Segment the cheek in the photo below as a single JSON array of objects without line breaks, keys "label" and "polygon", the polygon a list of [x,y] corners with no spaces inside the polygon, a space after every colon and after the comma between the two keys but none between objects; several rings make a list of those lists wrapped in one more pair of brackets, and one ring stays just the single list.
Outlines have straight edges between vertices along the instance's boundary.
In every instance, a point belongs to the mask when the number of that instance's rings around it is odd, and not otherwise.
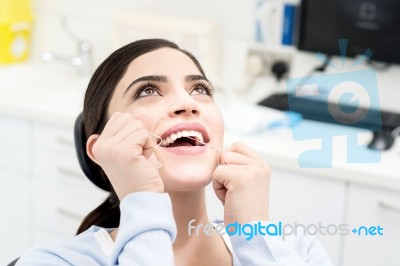
[{"label": "cheek", "polygon": [[224,132],[224,123],[223,119],[222,114],[216,105],[214,108],[209,108],[210,111],[208,115],[209,121],[209,125],[211,125],[212,126],[214,130],[213,130],[215,135],[220,141],[222,143]]}]

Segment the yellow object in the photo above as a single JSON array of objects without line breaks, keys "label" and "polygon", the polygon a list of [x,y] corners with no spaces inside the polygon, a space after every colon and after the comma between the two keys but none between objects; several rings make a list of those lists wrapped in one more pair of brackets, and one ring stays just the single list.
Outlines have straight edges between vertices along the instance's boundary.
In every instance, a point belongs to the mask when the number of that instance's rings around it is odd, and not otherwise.
[{"label": "yellow object", "polygon": [[0,64],[5,64],[24,61],[28,58],[30,45],[30,37],[32,26],[32,21],[33,21],[30,4],[30,0],[0,0]]}]

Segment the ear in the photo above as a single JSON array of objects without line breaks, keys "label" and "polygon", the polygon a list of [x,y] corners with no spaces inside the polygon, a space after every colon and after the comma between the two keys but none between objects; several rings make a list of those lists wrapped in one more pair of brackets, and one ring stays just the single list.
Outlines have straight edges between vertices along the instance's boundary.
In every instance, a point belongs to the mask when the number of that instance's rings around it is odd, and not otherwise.
[{"label": "ear", "polygon": [[88,139],[86,143],[86,151],[88,156],[91,160],[97,164],[98,164],[96,159],[93,153],[93,147],[96,142],[98,139],[100,135],[96,134],[92,134]]}]

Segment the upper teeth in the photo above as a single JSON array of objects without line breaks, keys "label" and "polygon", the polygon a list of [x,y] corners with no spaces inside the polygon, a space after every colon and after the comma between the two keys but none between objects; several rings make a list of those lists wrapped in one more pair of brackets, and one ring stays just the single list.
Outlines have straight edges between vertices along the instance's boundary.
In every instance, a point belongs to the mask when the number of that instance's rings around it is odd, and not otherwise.
[{"label": "upper teeth", "polygon": [[161,146],[167,146],[172,143],[177,139],[183,137],[189,137],[195,140],[196,140],[196,145],[203,144],[204,142],[202,134],[200,132],[191,130],[184,130],[172,134],[168,137],[162,140]]}]

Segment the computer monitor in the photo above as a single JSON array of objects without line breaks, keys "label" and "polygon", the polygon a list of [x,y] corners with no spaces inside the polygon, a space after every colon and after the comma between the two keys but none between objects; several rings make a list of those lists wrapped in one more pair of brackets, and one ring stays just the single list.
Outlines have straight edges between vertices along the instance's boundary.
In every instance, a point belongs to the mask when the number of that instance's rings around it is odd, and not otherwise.
[{"label": "computer monitor", "polygon": [[301,3],[299,20],[298,41],[297,45],[299,50],[319,52],[329,55],[340,55],[338,43],[338,39],[348,39],[347,56],[352,57],[363,54],[369,47],[373,55],[370,60],[381,62],[400,64],[400,0],[302,0]]}]

